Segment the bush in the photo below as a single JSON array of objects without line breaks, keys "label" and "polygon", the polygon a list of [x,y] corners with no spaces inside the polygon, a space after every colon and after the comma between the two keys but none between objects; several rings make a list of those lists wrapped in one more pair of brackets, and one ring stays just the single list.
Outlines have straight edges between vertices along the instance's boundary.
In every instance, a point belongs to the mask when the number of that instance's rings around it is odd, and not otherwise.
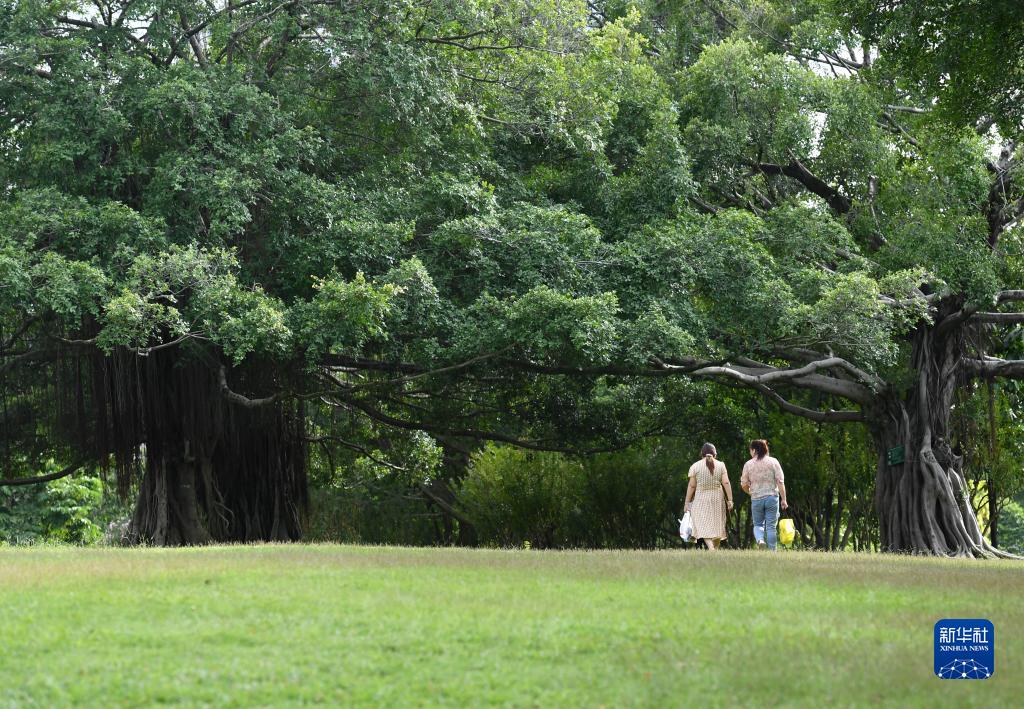
[{"label": "bush", "polygon": [[685,473],[678,457],[666,448],[652,445],[618,453],[602,454],[580,462],[558,453],[531,452],[492,445],[474,456],[458,497],[463,512],[472,522],[482,543],[500,546],[520,546],[527,542],[534,547],[650,548],[676,541],[675,516],[681,509],[685,491]]},{"label": "bush", "polygon": [[306,521],[304,537],[309,542],[325,541],[356,544],[394,544],[420,546],[436,545],[438,534],[435,526],[436,514],[430,514],[421,500],[408,498],[408,489],[397,484],[373,496],[362,490],[347,490],[330,487],[311,487],[310,492],[309,513]]},{"label": "bush", "polygon": [[579,503],[580,489],[583,478],[583,465],[564,456],[491,445],[473,456],[468,474],[463,482],[458,498],[463,512],[473,524],[482,543],[500,546],[521,546],[526,542],[537,548],[572,546],[570,518],[580,516]]},{"label": "bush", "polygon": [[653,548],[669,542],[678,545],[678,525],[675,519],[680,516],[686,491],[686,469],[689,462],[664,447],[652,445],[626,451],[595,456],[585,463],[582,484],[581,507],[584,514],[575,537],[586,547],[612,548]]},{"label": "bush", "polygon": [[98,473],[94,471],[58,479],[43,484],[20,487],[0,488],[0,541],[15,544],[28,544],[42,542],[60,542],[76,544],[94,544],[102,539],[105,525],[117,517],[126,515],[128,510],[111,495],[105,494],[103,481]]},{"label": "bush", "polygon": [[1001,548],[1014,554],[1024,554],[1024,505],[1014,500],[1006,502],[1001,512],[999,522],[999,543]]}]

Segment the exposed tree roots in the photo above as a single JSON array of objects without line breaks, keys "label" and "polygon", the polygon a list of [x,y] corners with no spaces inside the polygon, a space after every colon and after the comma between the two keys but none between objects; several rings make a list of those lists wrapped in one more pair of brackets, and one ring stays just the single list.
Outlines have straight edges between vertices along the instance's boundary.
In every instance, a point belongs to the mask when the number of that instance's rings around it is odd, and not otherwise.
[{"label": "exposed tree roots", "polygon": [[[97,459],[114,458],[119,491],[125,496],[137,489],[136,505],[127,532],[126,542],[159,545],[192,545],[220,541],[283,541],[300,539],[307,496],[304,418],[301,403],[278,401],[255,407],[238,406],[223,395],[220,363],[185,357],[174,348],[141,357],[128,352],[87,354],[88,366],[71,368],[78,381],[63,383],[62,389],[78,392],[73,412],[90,419],[70,426],[80,434],[79,447],[90,448]],[[268,375],[252,366],[231,372],[241,387],[276,386],[261,379]]]},{"label": "exposed tree roots", "polygon": [[[914,361],[918,375],[916,384],[905,398],[883,398],[869,420],[879,452],[875,499],[879,519],[881,546],[886,551],[933,555],[986,558],[1018,558],[992,546],[985,540],[970,502],[960,457],[949,441],[950,415],[954,392],[959,382],[963,343],[954,335],[938,341],[930,329],[922,328],[914,339]],[[894,465],[887,464],[887,451],[901,446],[904,450],[904,462]]]}]

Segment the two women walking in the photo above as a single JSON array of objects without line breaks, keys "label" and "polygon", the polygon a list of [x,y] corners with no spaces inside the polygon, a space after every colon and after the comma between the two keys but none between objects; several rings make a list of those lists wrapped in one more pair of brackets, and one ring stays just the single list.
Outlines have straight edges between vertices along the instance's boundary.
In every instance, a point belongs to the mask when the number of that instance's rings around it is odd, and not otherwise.
[{"label": "two women walking", "polygon": [[[709,550],[715,549],[726,537],[726,513],[733,508],[732,490],[725,464],[717,460],[717,452],[714,445],[705,442],[701,452],[702,459],[691,465],[688,474],[689,479],[684,510],[690,512],[694,538],[704,540]],[[767,441],[755,440],[750,443],[751,459],[744,464],[740,482],[741,488],[751,496],[755,540],[759,548],[777,549],[777,527],[780,505],[783,510],[788,507],[783,472],[778,460],[770,456]]]}]

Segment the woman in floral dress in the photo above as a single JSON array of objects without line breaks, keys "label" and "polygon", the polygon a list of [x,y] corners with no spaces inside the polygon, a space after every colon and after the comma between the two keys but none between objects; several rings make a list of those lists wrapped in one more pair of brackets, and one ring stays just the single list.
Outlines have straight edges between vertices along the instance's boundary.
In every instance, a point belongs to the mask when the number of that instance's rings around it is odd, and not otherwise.
[{"label": "woman in floral dress", "polygon": [[702,459],[692,464],[688,471],[689,482],[686,496],[685,511],[690,511],[693,528],[693,536],[698,539],[703,539],[709,550],[715,550],[721,540],[726,539],[726,511],[733,509],[732,491],[725,464],[717,460],[717,451],[712,443],[705,443],[701,452]]}]

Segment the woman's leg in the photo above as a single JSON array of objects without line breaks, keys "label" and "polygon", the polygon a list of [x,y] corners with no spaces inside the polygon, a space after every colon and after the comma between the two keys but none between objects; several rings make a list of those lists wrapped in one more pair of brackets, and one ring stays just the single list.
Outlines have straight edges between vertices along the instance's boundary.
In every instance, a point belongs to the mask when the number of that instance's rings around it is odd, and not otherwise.
[{"label": "woman's leg", "polygon": [[765,505],[764,508],[764,514],[767,540],[767,544],[770,550],[775,550],[777,546],[777,530],[779,507],[779,498],[775,496],[764,498]]},{"label": "woman's leg", "polygon": [[753,530],[755,541],[759,544],[764,542],[765,531],[764,527],[765,519],[765,508],[764,506],[765,498],[751,500],[752,508]]},{"label": "woman's leg", "polygon": [[711,539],[705,539],[706,545],[708,550],[712,550],[712,551],[717,549],[717,540]]}]

